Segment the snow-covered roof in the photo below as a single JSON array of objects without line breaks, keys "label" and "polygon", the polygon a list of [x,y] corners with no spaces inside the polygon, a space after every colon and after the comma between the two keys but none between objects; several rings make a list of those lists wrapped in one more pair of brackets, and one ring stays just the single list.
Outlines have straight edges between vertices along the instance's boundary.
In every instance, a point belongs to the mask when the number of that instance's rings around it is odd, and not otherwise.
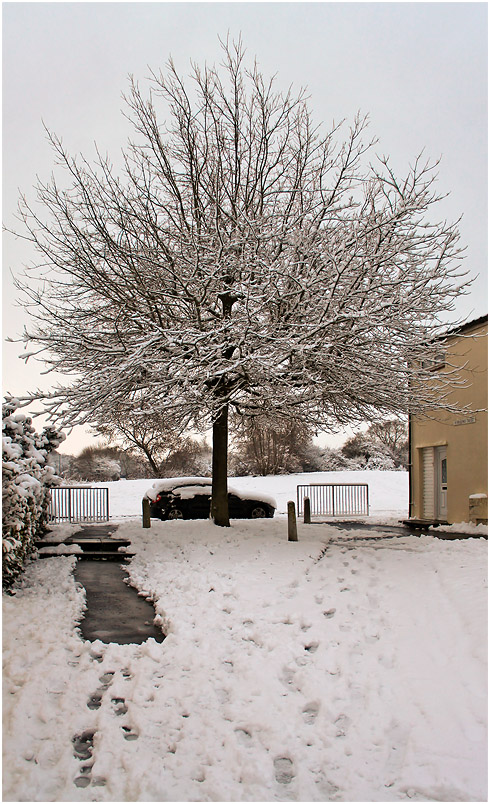
[{"label": "snow-covered roof", "polygon": [[456,335],[461,335],[472,329],[482,326],[488,322],[488,314],[469,321],[465,322],[447,330],[439,339]]},{"label": "snow-covered roof", "polygon": [[173,478],[168,478],[155,481],[150,489],[144,494],[145,498],[154,500],[158,494],[163,491],[171,491],[179,487],[194,486],[206,486],[210,487],[212,484],[212,479],[208,477],[175,477]]}]

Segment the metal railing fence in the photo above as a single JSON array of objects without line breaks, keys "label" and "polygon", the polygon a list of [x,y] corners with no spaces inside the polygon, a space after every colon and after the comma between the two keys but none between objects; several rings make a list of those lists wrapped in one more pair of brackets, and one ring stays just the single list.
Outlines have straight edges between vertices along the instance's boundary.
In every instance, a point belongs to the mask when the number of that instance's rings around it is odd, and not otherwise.
[{"label": "metal railing fence", "polygon": [[297,485],[297,504],[298,516],[304,513],[304,498],[309,497],[312,516],[369,516],[369,489],[368,484],[310,484],[310,485]]},{"label": "metal railing fence", "polygon": [[51,489],[51,497],[48,515],[50,523],[71,523],[100,522],[109,520],[109,488],[77,487],[56,487]]}]

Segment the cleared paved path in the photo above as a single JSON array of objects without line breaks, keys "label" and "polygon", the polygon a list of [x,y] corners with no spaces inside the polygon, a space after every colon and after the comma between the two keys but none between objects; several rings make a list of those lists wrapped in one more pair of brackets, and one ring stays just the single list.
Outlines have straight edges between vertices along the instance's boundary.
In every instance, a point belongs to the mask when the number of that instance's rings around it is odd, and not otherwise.
[{"label": "cleared paved path", "polygon": [[91,641],[100,640],[105,643],[114,642],[120,644],[141,643],[152,637],[159,642],[163,642],[164,634],[153,623],[155,612],[152,604],[138,594],[136,590],[125,583],[126,574],[119,563],[112,561],[78,561],[74,573],[75,578],[86,588],[87,610],[80,626],[83,637]]}]

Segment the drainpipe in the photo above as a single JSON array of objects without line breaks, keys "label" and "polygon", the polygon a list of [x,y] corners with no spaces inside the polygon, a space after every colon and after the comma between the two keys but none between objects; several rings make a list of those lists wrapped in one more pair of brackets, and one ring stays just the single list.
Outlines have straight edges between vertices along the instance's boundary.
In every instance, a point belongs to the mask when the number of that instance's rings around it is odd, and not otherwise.
[{"label": "drainpipe", "polygon": [[410,520],[412,513],[413,498],[412,485],[412,416],[410,412],[408,415],[408,462],[409,484],[409,508],[408,517]]}]

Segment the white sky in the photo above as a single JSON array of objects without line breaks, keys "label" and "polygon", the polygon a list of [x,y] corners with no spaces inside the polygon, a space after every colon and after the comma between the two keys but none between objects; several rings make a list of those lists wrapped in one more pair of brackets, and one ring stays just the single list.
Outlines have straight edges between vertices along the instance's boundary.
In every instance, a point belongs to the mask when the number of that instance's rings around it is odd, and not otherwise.
[{"label": "white sky", "polygon": [[[476,317],[487,313],[487,3],[102,3],[3,3],[3,223],[11,227],[20,191],[31,197],[35,178],[48,179],[54,164],[41,121],[62,137],[69,151],[92,155],[94,140],[104,152],[115,153],[125,145],[130,127],[121,114],[121,93],[127,89],[129,73],[143,84],[149,68],[162,69],[171,54],[180,72],[188,73],[189,60],[214,62],[220,60],[218,37],[241,35],[250,56],[256,56],[265,75],[277,74],[279,88],[308,86],[315,117],[328,125],[343,118],[351,119],[358,110],[371,116],[371,133],[379,138],[378,152],[390,155],[400,173],[423,148],[429,157],[443,157],[439,172],[439,190],[452,194],[441,206],[441,215],[453,220],[463,214],[460,231],[467,249],[466,266],[473,276],[479,274],[470,295],[461,299],[456,314]],[[3,336],[18,337],[27,318],[17,305],[10,272],[19,272],[34,256],[28,245],[5,234],[3,244]],[[48,389],[54,378],[40,375],[39,365],[18,360],[22,345],[3,343],[3,390],[19,396],[38,387]],[[93,439],[79,427],[64,443],[63,452],[77,452]]]}]

